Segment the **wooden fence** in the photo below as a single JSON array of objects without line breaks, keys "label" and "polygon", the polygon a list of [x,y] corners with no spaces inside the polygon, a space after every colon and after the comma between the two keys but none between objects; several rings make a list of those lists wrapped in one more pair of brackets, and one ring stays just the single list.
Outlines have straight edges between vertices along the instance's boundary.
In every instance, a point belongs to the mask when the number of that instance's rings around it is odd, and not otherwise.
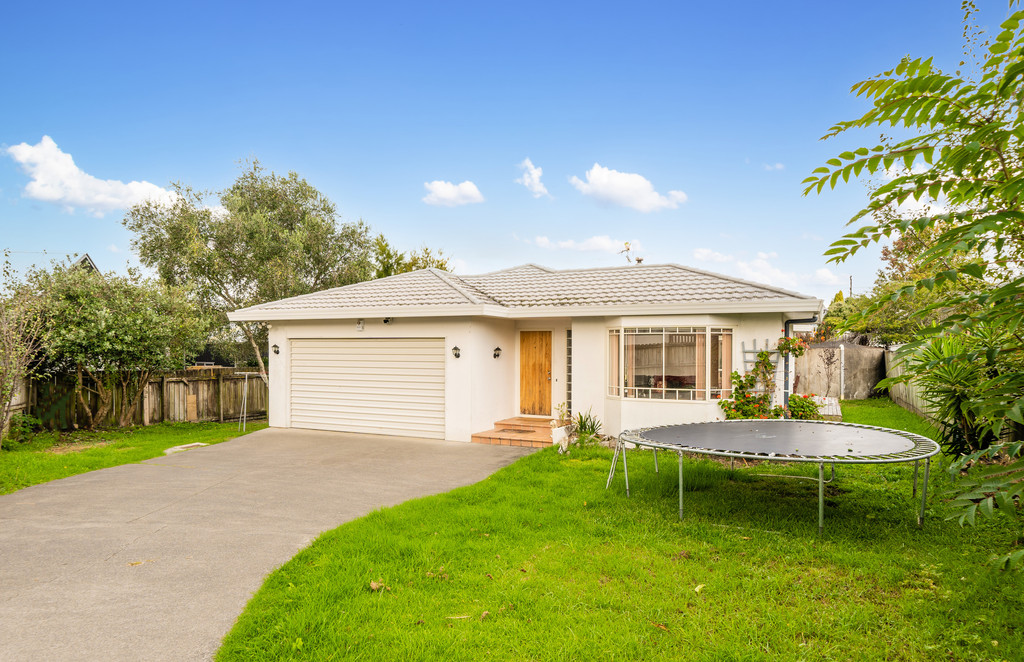
[{"label": "wooden fence", "polygon": [[[912,381],[893,385],[889,387],[889,397],[897,404],[929,420],[934,422],[934,407],[926,401],[917,385]],[[902,362],[896,359],[896,350],[886,350],[885,357],[886,376],[890,378],[902,376],[905,372]]]},{"label": "wooden fence", "polygon": [[[241,418],[244,401],[247,418],[263,418],[267,414],[268,389],[258,374],[251,373],[247,376],[230,367],[204,367],[158,374],[151,379],[132,417],[133,425],[148,425],[161,422],[233,421]],[[41,420],[46,428],[66,430],[84,426],[87,417],[75,397],[73,376],[60,376],[31,382],[27,395],[27,413]],[[120,393],[115,392],[112,410],[105,421],[94,421],[97,427],[115,426],[122,410]],[[86,402],[93,414],[97,411],[98,401],[95,396],[86,394]]]}]

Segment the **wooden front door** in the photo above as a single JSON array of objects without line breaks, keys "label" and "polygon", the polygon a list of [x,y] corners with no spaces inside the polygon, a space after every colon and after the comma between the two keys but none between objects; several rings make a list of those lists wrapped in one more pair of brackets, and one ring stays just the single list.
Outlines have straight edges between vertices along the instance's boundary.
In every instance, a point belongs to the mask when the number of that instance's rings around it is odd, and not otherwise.
[{"label": "wooden front door", "polygon": [[551,331],[521,331],[520,336],[520,402],[522,414],[550,416],[551,412],[551,358],[552,336]]}]

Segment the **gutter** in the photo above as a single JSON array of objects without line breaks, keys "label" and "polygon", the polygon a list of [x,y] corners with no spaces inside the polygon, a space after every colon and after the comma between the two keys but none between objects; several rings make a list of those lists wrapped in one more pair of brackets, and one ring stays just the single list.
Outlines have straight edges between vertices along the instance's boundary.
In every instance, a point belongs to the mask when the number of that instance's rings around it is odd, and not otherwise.
[{"label": "gutter", "polygon": [[[790,395],[791,356],[787,355],[784,373],[784,405],[788,411],[788,406]],[[818,315],[816,314],[810,318],[798,319],[791,319],[784,322],[784,338],[790,338],[792,331],[791,325],[798,324],[804,324],[817,323],[819,319]]]}]

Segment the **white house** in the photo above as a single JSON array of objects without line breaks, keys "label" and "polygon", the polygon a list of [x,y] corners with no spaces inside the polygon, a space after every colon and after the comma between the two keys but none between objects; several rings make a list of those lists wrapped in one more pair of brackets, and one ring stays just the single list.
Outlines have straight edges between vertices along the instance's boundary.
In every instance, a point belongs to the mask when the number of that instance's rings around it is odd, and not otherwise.
[{"label": "white house", "polygon": [[677,265],[631,265],[613,268],[554,270],[529,264],[478,276],[459,276],[435,269],[421,270],[241,309],[228,315],[232,321],[268,321],[271,350],[269,418],[272,426],[409,436],[465,441],[511,417],[542,417],[545,426],[558,405],[565,403],[572,412],[593,412],[609,435],[635,427],[722,419],[718,399],[730,397],[730,371],[743,371],[743,350],[780,337],[787,321],[812,318],[821,312],[821,299]]}]

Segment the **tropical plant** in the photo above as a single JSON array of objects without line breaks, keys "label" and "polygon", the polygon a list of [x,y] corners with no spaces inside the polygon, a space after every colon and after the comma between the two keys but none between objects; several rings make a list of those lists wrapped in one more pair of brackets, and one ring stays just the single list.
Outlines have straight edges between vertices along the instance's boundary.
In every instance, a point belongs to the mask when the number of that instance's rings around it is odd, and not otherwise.
[{"label": "tropical plant", "polygon": [[[947,494],[956,513],[947,519],[958,519],[961,525],[965,524],[974,525],[978,514],[990,518],[1001,512],[1009,517],[1020,518],[1022,513],[1021,505],[1024,501],[1024,442],[1017,441],[997,445],[962,456],[952,463],[949,469],[952,478],[959,481],[956,488]],[[999,568],[1006,569],[1024,566],[1024,548],[1000,555],[996,555],[994,559]]]},{"label": "tropical plant", "polygon": [[[843,152],[805,179],[805,195],[867,172],[890,179],[871,191],[867,205],[852,217],[850,224],[864,223],[834,243],[826,253],[831,261],[842,262],[868,246],[910,231],[932,233],[915,261],[923,270],[885,299],[894,302],[921,292],[941,292],[941,296],[916,312],[925,315],[944,309],[931,325],[917,331],[915,339],[900,350],[904,358],[925,347],[933,336],[957,335],[981,325],[1005,331],[1005,341],[986,348],[970,342],[953,354],[915,365],[918,372],[957,362],[1002,364],[1005,368],[986,375],[969,407],[984,433],[999,436],[1005,427],[1024,424],[1024,369],[1016,360],[1024,351],[1024,317],[1020,312],[1024,294],[1024,115],[1024,12],[1017,10],[1001,26],[1001,30],[980,54],[981,64],[977,78],[939,71],[930,58],[904,58],[895,68],[853,86],[853,92],[870,100],[873,106],[860,118],[835,124],[825,138],[856,129],[874,130],[900,124],[913,135],[902,140],[883,139],[876,145]],[[1005,476],[985,483],[987,496],[1014,493],[1017,483]],[[911,201],[930,203],[932,211],[909,217],[889,212]],[[980,40],[970,22],[975,6],[965,1],[967,49]],[[1010,447],[995,444],[988,452],[998,453]],[[977,503],[977,498],[965,498],[958,503]],[[879,301],[867,310],[878,310]]]},{"label": "tropical plant", "polygon": [[953,457],[986,448],[996,440],[986,420],[978,415],[974,404],[984,397],[983,386],[988,379],[988,373],[995,367],[982,362],[966,362],[957,359],[969,349],[972,339],[966,335],[954,336],[941,336],[933,339],[910,358],[908,367],[915,376],[914,381],[921,387],[923,398],[934,407],[934,416],[939,422],[944,450]]}]

